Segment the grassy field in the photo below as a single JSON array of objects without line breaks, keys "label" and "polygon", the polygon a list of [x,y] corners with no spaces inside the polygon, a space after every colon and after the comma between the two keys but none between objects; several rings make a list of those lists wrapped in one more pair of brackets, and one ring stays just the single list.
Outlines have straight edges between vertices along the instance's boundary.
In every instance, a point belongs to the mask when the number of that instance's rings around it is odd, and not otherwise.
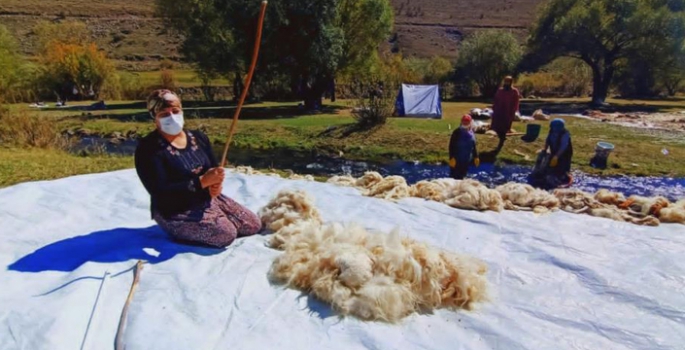
[{"label": "grassy field", "polygon": [[54,179],[82,174],[105,172],[129,168],[133,167],[133,157],[105,156],[93,156],[83,157],[70,154],[61,150],[39,149],[9,148],[0,147],[0,187],[7,186],[23,182]]},{"label": "grassy field", "polygon": [[[201,86],[201,82],[194,71],[187,69],[173,69],[173,76],[178,87],[196,87]],[[145,86],[152,86],[161,82],[161,71],[143,71],[145,72],[131,73],[138,76],[142,85]],[[211,81],[211,86],[229,86],[227,79],[215,79]]]},{"label": "grassy field", "polygon": [[[373,130],[357,131],[352,127],[354,120],[349,112],[350,101],[339,101],[321,114],[298,116],[297,103],[264,103],[248,105],[244,108],[234,141],[234,147],[261,151],[280,150],[303,151],[337,155],[341,151],[348,159],[384,161],[395,159],[415,160],[445,164],[448,141],[453,128],[457,127],[460,116],[473,107],[485,105],[485,101],[447,102],[442,106],[446,117],[441,120],[393,118],[383,127]],[[573,136],[574,150],[574,168],[597,174],[656,175],[685,176],[685,144],[681,133],[630,128],[568,117],[567,124]],[[110,109],[106,111],[49,110],[31,111],[43,118],[48,118],[56,123],[59,130],[81,130],[106,137],[114,132],[146,134],[154,128],[140,101],[109,102]],[[218,146],[223,144],[234,106],[186,102],[185,107],[188,128],[203,129]],[[52,178],[82,172],[105,171],[130,165],[125,159],[101,158],[81,158],[51,153],[44,159],[64,157],[68,160],[56,164],[70,164],[68,169],[60,168]],[[533,143],[525,143],[515,136],[508,141],[496,161],[517,164],[532,164],[537,150],[542,148],[548,125],[543,123],[542,137]],[[599,171],[588,166],[597,141],[609,141],[617,147],[611,156],[609,169]],[[649,101],[614,101],[614,107],[618,109],[635,110],[647,103],[650,110],[667,111],[685,108],[684,100],[675,100],[656,103]],[[481,153],[494,149],[498,140],[488,135],[477,135],[478,146]],[[585,101],[573,100],[529,101],[527,108],[538,108],[540,103],[572,106]],[[15,159],[39,157],[40,151],[23,151]],[[40,178],[51,178],[49,166],[44,166]],[[25,106],[14,105],[10,108],[15,112],[27,111]],[[514,123],[514,130],[525,131],[524,123]],[[2,183],[16,182],[17,175],[12,175],[12,180],[3,179]],[[668,156],[662,153],[662,149],[668,149]],[[483,161],[494,161],[483,156]]]}]

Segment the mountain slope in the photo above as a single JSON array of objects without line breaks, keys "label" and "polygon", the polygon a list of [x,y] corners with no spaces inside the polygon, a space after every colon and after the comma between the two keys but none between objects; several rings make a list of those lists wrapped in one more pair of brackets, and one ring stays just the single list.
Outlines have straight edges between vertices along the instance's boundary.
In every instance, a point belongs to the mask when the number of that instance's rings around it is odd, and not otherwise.
[{"label": "mountain slope", "polygon": [[[31,28],[41,20],[75,19],[85,21],[95,40],[121,67],[131,69],[145,69],[154,66],[162,58],[180,59],[178,48],[182,38],[167,31],[162,21],[155,16],[154,0],[92,0],[88,2],[77,0],[1,0],[0,5],[0,22],[10,28],[19,39],[25,54],[32,54],[34,50]],[[390,0],[396,12],[395,34],[391,40],[391,45],[398,48],[407,56],[429,57],[435,55],[456,57],[458,43],[465,36],[479,29],[499,29],[510,30],[523,39],[534,18],[536,7],[545,0]]]}]

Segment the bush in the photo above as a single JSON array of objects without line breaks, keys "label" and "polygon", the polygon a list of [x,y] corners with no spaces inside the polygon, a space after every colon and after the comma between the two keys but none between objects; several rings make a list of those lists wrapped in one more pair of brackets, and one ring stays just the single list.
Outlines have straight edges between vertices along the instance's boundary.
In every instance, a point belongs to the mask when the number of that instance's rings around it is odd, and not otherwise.
[{"label": "bush", "polygon": [[535,87],[534,83],[531,80],[527,79],[529,80],[524,80],[519,84],[518,88],[522,96],[527,97],[533,95],[534,95]]},{"label": "bush", "polygon": [[352,114],[356,121],[358,126],[363,129],[367,129],[386,124],[388,118],[393,115],[395,107],[395,92],[397,91],[398,85],[392,82],[387,83],[380,81],[375,83],[367,83],[363,85],[368,87],[366,91],[361,93],[357,99],[357,107],[352,110]]},{"label": "bush", "polygon": [[173,72],[174,71],[165,69],[161,71],[160,80],[160,87],[161,89],[176,90],[176,86],[177,86],[175,77],[174,76]]},{"label": "bush", "polygon": [[110,78],[102,88],[101,96],[103,99],[118,100],[137,100],[146,99],[148,92],[152,89],[143,85],[138,75],[126,72],[118,72]]},{"label": "bush", "polygon": [[30,115],[26,113],[11,113],[6,110],[4,112],[0,111],[0,142],[20,147],[34,147],[43,148],[64,149],[68,148],[68,142],[67,137],[61,136],[52,119]]},{"label": "bush", "polygon": [[523,75],[519,80],[518,86],[524,96],[534,95],[540,97],[581,97],[589,95],[592,89],[592,73],[590,68],[580,60],[571,58],[560,58],[543,67],[538,72]]}]

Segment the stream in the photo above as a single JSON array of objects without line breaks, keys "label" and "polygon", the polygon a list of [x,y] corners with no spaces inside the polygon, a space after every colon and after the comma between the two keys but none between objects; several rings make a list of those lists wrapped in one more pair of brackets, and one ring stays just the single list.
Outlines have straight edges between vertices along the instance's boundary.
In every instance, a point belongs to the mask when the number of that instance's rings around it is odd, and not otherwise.
[{"label": "stream", "polygon": [[[232,148],[227,162],[236,165],[244,165],[259,169],[273,168],[278,169],[289,169],[298,174],[310,174],[316,176],[351,175],[357,177],[368,171],[376,171],[384,176],[399,175],[405,177],[408,183],[412,184],[422,180],[449,177],[449,170],[447,166],[400,160],[385,162],[356,161],[337,157],[326,156],[314,153],[283,150],[269,151],[248,149]],[[661,195],[673,201],[685,198],[685,178],[617,176],[602,176],[592,175],[579,171],[573,171],[574,181],[572,187],[589,192],[594,192],[602,188],[628,195],[652,196]],[[505,165],[481,164],[481,167],[470,169],[469,176],[491,187],[510,182],[527,182],[527,176],[532,171],[531,167],[516,165]],[[108,139],[95,137],[83,137],[73,150],[74,153],[97,150],[97,152],[122,155],[133,155],[137,143],[135,140],[124,140],[117,144],[110,143]],[[216,149],[215,153],[220,154],[221,149]]]}]

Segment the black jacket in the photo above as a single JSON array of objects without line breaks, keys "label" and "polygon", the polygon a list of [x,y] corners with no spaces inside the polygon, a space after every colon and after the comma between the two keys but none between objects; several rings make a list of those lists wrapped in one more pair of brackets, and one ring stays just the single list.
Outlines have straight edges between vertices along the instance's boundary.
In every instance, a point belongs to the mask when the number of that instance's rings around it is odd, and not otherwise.
[{"label": "black jacket", "polygon": [[209,141],[206,135],[198,131],[185,131],[188,141],[186,149],[176,149],[156,130],[140,140],[135,152],[135,165],[137,173],[142,183],[151,197],[151,213],[158,212],[165,217],[188,210],[199,205],[209,203],[211,197],[208,190],[201,187],[200,178],[211,168],[217,167],[218,163],[214,155]]}]

